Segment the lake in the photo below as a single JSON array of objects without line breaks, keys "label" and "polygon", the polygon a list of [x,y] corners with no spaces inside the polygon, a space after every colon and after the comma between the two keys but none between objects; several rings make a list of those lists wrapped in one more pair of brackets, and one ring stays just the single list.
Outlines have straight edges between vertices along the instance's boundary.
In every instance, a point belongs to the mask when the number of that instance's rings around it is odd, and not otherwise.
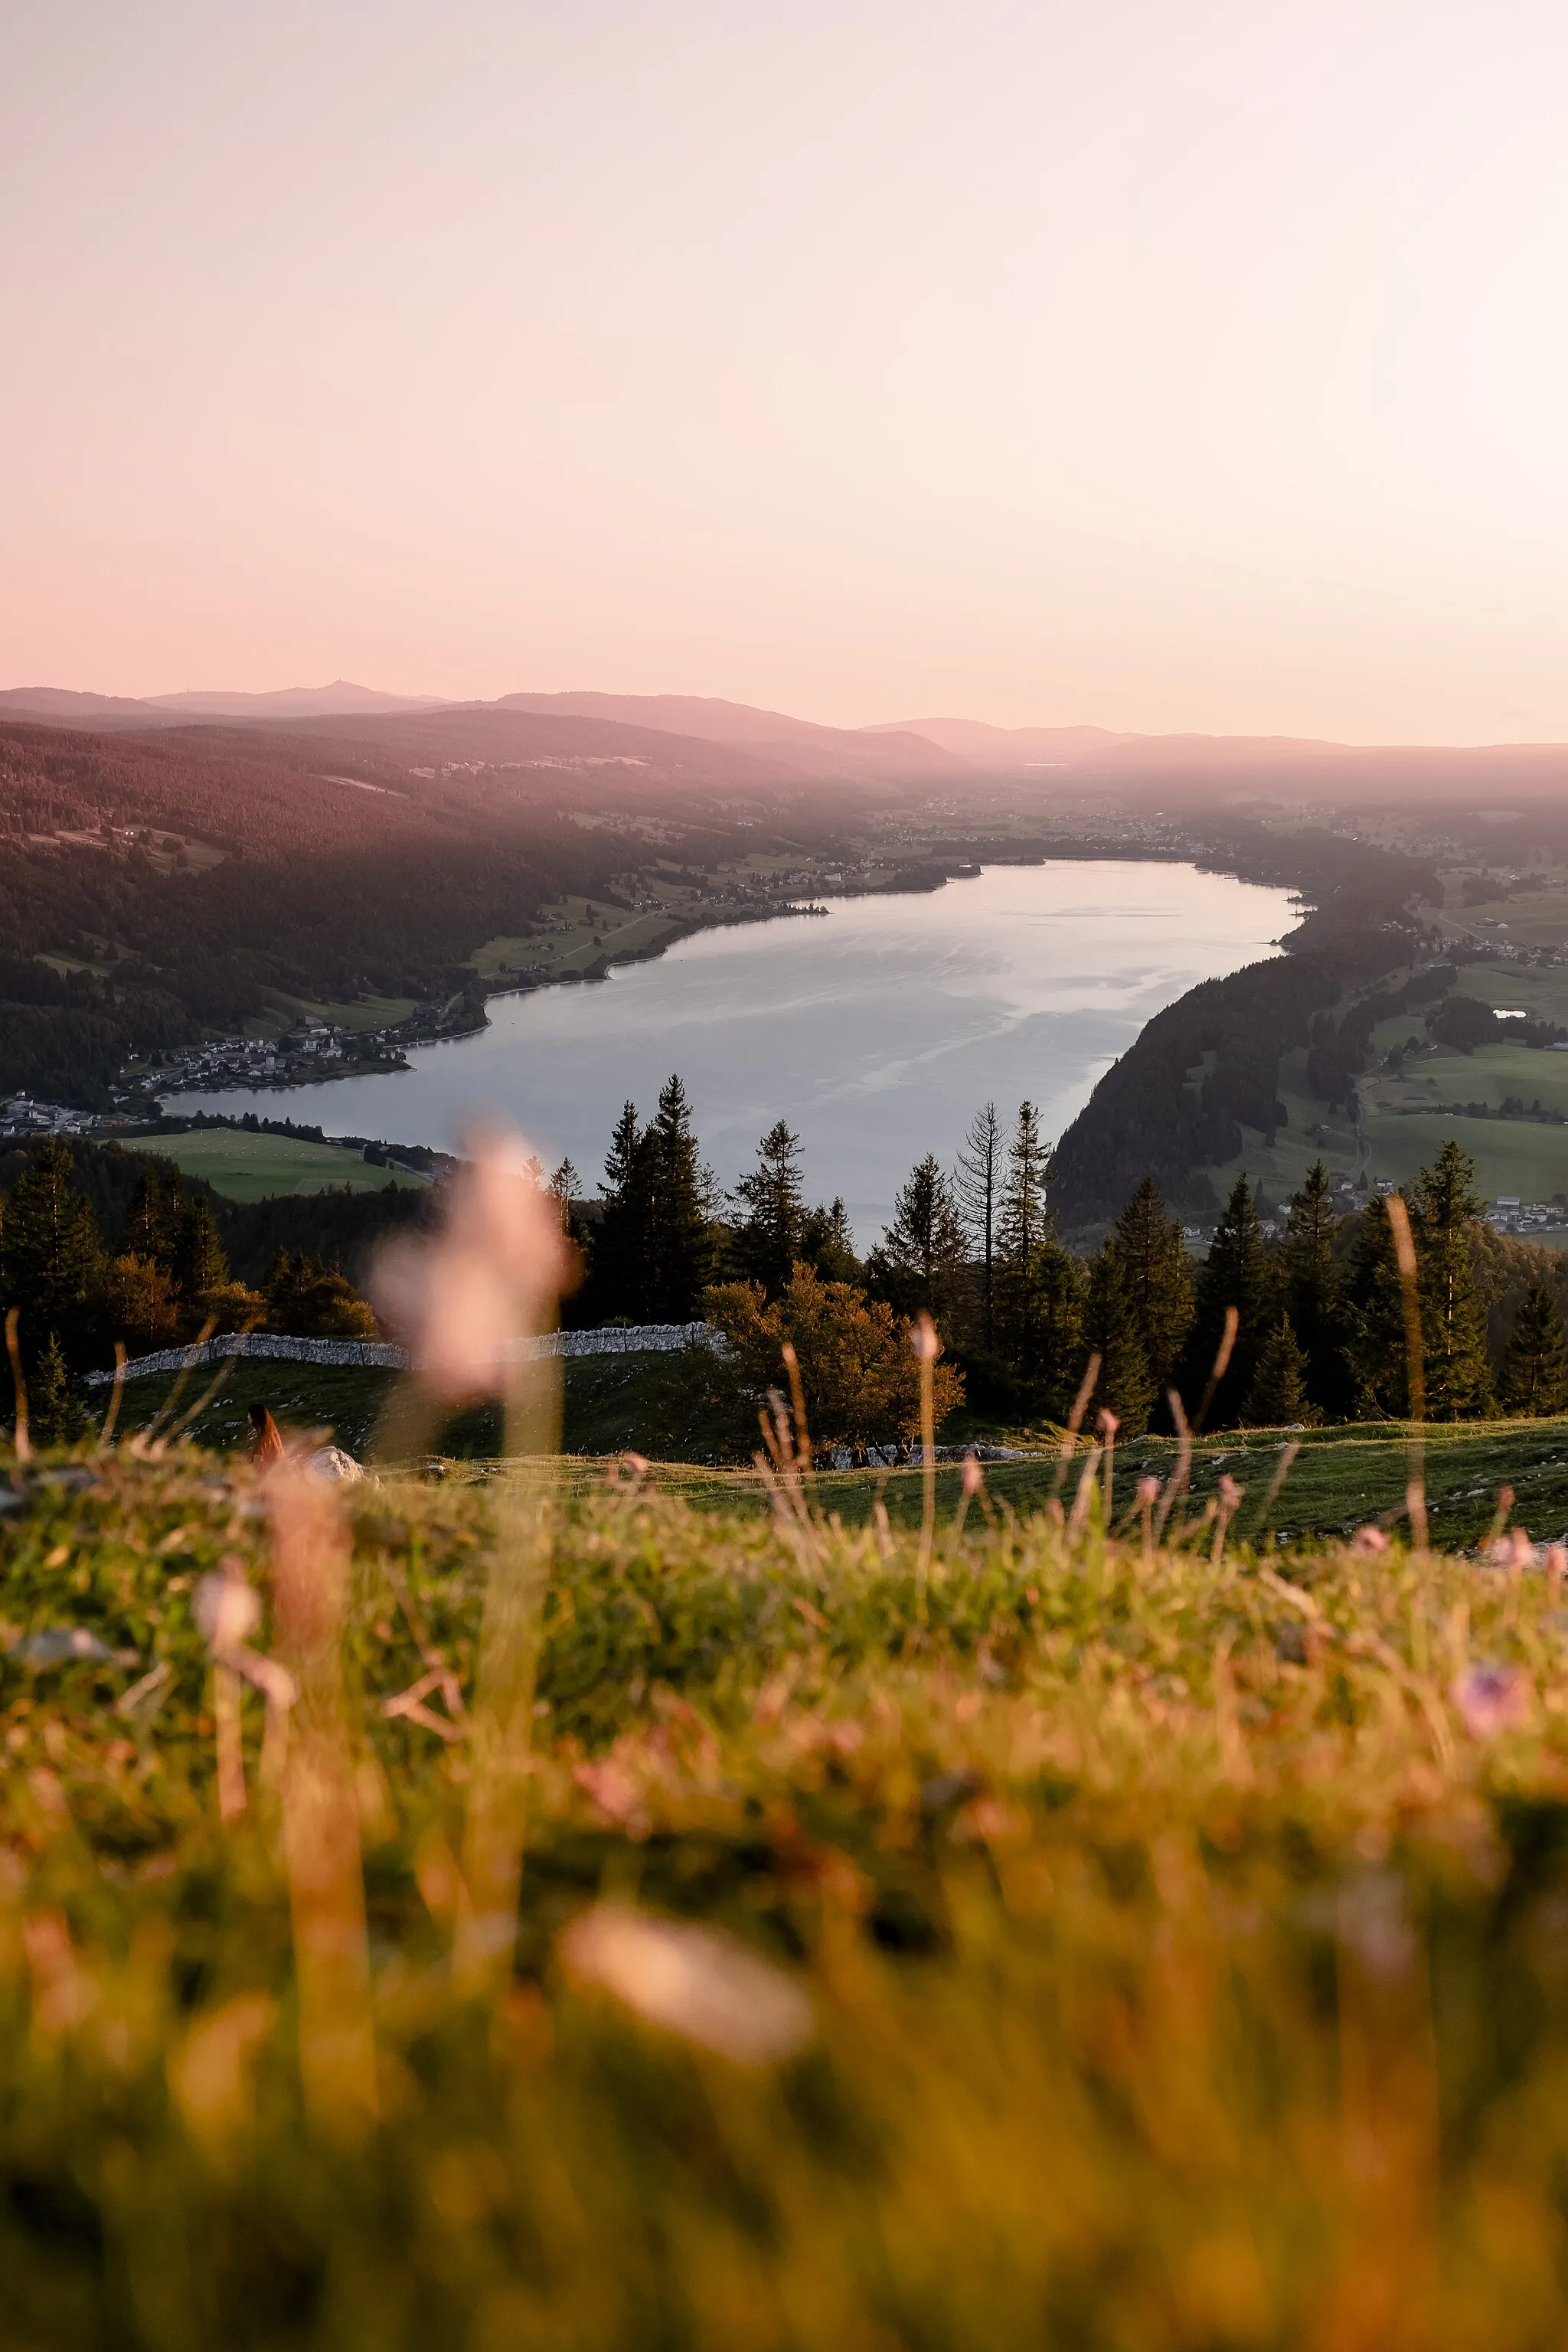
[{"label": "lake", "polygon": [[802,1137],[809,1196],[843,1195],[862,1247],[876,1240],[910,1165],[930,1150],[949,1164],[976,1108],[992,1097],[1007,1118],[1025,1097],[1040,1106],[1047,1134],[1058,1135],[1087,1100],[1096,1080],[1157,1011],[1198,982],[1276,952],[1300,911],[1289,893],[1173,863],[1062,860],[1032,866],[994,866],[930,894],[830,899],[826,918],[790,917],[699,932],[653,961],[614,969],[606,980],[490,999],[485,1033],[412,1051],[409,1069],[296,1087],[174,1095],[167,1108],[290,1118],[336,1132],[457,1149],[467,1122],[481,1112],[511,1120],[551,1163],[569,1155],[592,1192],[620,1105],[629,1097],[648,1116],[662,1081],[679,1070],[692,1100],[705,1155],[727,1186],[751,1163],[758,1137],[781,1115]]}]

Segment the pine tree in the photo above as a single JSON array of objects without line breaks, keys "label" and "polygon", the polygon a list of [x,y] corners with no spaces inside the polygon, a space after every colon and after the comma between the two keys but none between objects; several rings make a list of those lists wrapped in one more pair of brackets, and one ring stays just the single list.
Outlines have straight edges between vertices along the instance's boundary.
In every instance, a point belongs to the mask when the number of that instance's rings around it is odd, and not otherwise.
[{"label": "pine tree", "polygon": [[1020,1106],[1009,1150],[996,1229],[994,1315],[997,1340],[1008,1366],[1035,1402],[1047,1412],[1064,1412],[1080,1351],[1081,1276],[1078,1264],[1058,1243],[1046,1197],[1051,1150],[1041,1136],[1037,1108],[1026,1101]]},{"label": "pine tree", "polygon": [[1285,1304],[1292,1328],[1306,1356],[1308,1396],[1321,1410],[1336,1412],[1348,1409],[1341,1275],[1333,1252],[1333,1238],[1340,1221],[1331,1202],[1328,1172],[1321,1159],[1310,1170],[1302,1188],[1291,1196],[1287,1232],[1279,1254]]},{"label": "pine tree", "polygon": [[854,1236],[843,1196],[837,1196],[830,1205],[810,1208],[803,1217],[800,1256],[823,1282],[860,1285],[865,1271],[856,1252]]},{"label": "pine tree", "polygon": [[635,1105],[627,1101],[613,1131],[600,1190],[603,1205],[594,1241],[586,1307],[591,1320],[606,1321],[620,1316],[636,1322],[648,1319],[648,1303],[654,1282],[655,1129],[642,1129]]},{"label": "pine tree", "polygon": [[1180,1221],[1171,1218],[1153,1178],[1143,1178],[1121,1213],[1109,1245],[1120,1263],[1127,1293],[1137,1320],[1147,1368],[1159,1395],[1173,1380],[1194,1313],[1194,1291]]},{"label": "pine tree", "polygon": [[1189,1411],[1195,1410],[1211,1380],[1229,1307],[1237,1309],[1237,1331],[1227,1368],[1210,1399],[1206,1418],[1210,1427],[1232,1423],[1251,1387],[1262,1345],[1276,1316],[1274,1270],[1267,1253],[1253,1195],[1244,1171],[1233,1188],[1195,1286],[1195,1315],[1184,1361],[1184,1391]]},{"label": "pine tree", "polygon": [[672,1076],[659,1095],[657,1115],[649,1133],[649,1265],[644,1302],[652,1320],[678,1323],[694,1319],[703,1290],[714,1277],[714,1234],[704,1207],[700,1152],[687,1095],[679,1076]]},{"label": "pine tree", "polygon": [[142,1171],[132,1201],[122,1245],[123,1253],[150,1262],[172,1276],[176,1264],[182,1198],[177,1179],[166,1182],[156,1161],[149,1161]]},{"label": "pine tree", "polygon": [[737,1254],[745,1275],[761,1283],[769,1297],[775,1297],[788,1282],[802,1246],[804,1218],[799,1139],[782,1118],[771,1128],[759,1143],[756,1168],[739,1181],[734,1191],[746,1213],[737,1239]]},{"label": "pine tree", "polygon": [[88,1422],[86,1413],[71,1381],[68,1368],[56,1334],[51,1330],[28,1383],[29,1435],[41,1447],[71,1444],[86,1432]]},{"label": "pine tree", "polygon": [[1117,1414],[1122,1437],[1129,1438],[1143,1433],[1159,1391],[1149,1360],[1132,1276],[1125,1259],[1114,1244],[1106,1244],[1091,1261],[1083,1305],[1082,1340],[1086,1349],[1100,1353],[1101,1364],[1093,1401]]},{"label": "pine tree", "polygon": [[1317,1418],[1307,1393],[1308,1360],[1288,1317],[1282,1315],[1264,1341],[1245,1409],[1245,1420],[1258,1427],[1286,1427],[1302,1424]]},{"label": "pine tree", "polygon": [[923,1309],[934,1315],[948,1315],[954,1304],[964,1267],[964,1230],[949,1181],[933,1155],[928,1154],[919,1162],[895,1197],[893,1216],[872,1259],[877,1285],[900,1312],[910,1316]]},{"label": "pine tree", "polygon": [[1559,1414],[1568,1408],[1568,1337],[1551,1282],[1538,1279],[1527,1288],[1515,1315],[1504,1359],[1500,1396],[1504,1409],[1513,1413],[1543,1416]]},{"label": "pine tree", "polygon": [[0,1228],[0,1311],[18,1307],[24,1355],[34,1361],[47,1334],[54,1335],[68,1360],[83,1356],[97,1336],[96,1301],[102,1276],[102,1251],[90,1202],[76,1188],[74,1164],[64,1144],[51,1136],[40,1145],[13,1188]]},{"label": "pine tree", "polygon": [[1390,1223],[1383,1198],[1374,1195],[1361,1213],[1340,1293],[1343,1353],[1352,1389],[1352,1409],[1357,1418],[1402,1417],[1409,1411],[1407,1341],[1402,1289]]},{"label": "pine tree", "polygon": [[1483,1204],[1476,1190],[1474,1164],[1455,1141],[1445,1142],[1431,1168],[1421,1171],[1412,1190],[1410,1209],[1419,1271],[1426,1415],[1436,1422],[1484,1415],[1493,1398],[1484,1307],[1474,1278],[1469,1238]]},{"label": "pine tree", "polygon": [[210,1200],[204,1191],[189,1196],[180,1213],[175,1247],[174,1274],[183,1296],[194,1305],[227,1287],[230,1280],[229,1268]]},{"label": "pine tree", "polygon": [[957,1156],[954,1195],[978,1270],[981,1337],[987,1348],[993,1343],[994,1333],[994,1277],[996,1237],[1006,1158],[1001,1123],[994,1102],[987,1102],[973,1121]]}]

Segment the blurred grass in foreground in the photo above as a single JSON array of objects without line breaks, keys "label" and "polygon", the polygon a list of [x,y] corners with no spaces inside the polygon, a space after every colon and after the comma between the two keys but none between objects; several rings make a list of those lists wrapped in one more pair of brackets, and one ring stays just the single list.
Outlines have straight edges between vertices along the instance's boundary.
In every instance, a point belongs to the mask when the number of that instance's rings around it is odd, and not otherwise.
[{"label": "blurred grass in foreground", "polygon": [[[910,1535],[707,1510],[646,1488],[558,1480],[517,1965],[499,2002],[459,1995],[448,1970],[468,1756],[463,1736],[381,1710],[440,1654],[468,1694],[496,1492],[392,1478],[349,1491],[354,1562],[344,1657],[365,1878],[381,2120],[353,2147],[308,2126],[300,2091],[289,1905],[275,1802],[258,1775],[259,1698],[242,1699],[249,1810],[222,1831],[214,1784],[213,1675],[191,1612],[196,1580],[228,1558],[268,1591],[266,1507],[249,1474],[197,1454],[23,1469],[0,1523],[0,2265],[6,2342],[23,2347],[1556,2347],[1568,2326],[1568,1628],[1554,1577],[1393,1552],[1211,1557],[1211,1530],[1156,1556],[976,1502],[960,1536],[946,1503],[923,1627]],[[749,2068],[643,2022],[562,1966],[562,1932],[601,1896],[723,1928],[807,1990],[816,2030],[797,2056]],[[52,1662],[61,1628],[89,1633],[106,1654]]]}]

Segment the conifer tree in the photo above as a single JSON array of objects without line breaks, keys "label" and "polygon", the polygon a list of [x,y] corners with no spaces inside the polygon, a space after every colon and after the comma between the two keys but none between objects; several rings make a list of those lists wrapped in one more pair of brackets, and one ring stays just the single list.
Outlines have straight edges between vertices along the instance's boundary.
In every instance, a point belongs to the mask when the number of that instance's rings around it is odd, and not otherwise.
[{"label": "conifer tree", "polygon": [[124,1254],[149,1261],[171,1276],[176,1263],[182,1200],[177,1180],[166,1183],[156,1161],[150,1161],[143,1167],[132,1200],[122,1246]]},{"label": "conifer tree", "polygon": [[228,1265],[211,1202],[205,1191],[193,1193],[184,1202],[180,1214],[175,1248],[175,1275],[182,1295],[195,1304],[227,1287],[230,1278]]},{"label": "conifer tree", "polygon": [[972,1122],[957,1158],[954,1195],[978,1272],[981,1337],[988,1348],[994,1338],[994,1281],[996,1237],[1005,1175],[1006,1154],[1001,1122],[994,1101],[986,1103]]},{"label": "conifer tree", "polygon": [[1264,1341],[1244,1411],[1246,1420],[1256,1427],[1295,1426],[1316,1419],[1307,1391],[1308,1360],[1288,1316],[1281,1316]]},{"label": "conifer tree", "polygon": [[900,1312],[911,1315],[924,1308],[934,1316],[949,1314],[955,1302],[964,1266],[964,1231],[950,1183],[933,1154],[925,1155],[896,1194],[892,1219],[872,1257],[871,1269],[878,1286]]},{"label": "conifer tree", "polygon": [[1135,1317],[1147,1367],[1157,1394],[1162,1394],[1173,1379],[1194,1314],[1194,1292],[1180,1222],[1169,1216],[1163,1198],[1152,1176],[1142,1179],[1121,1213],[1109,1245],[1119,1261],[1127,1295]]},{"label": "conifer tree", "polygon": [[1129,1438],[1143,1433],[1159,1391],[1150,1363],[1133,1281],[1126,1260],[1112,1242],[1099,1251],[1091,1263],[1085,1293],[1082,1318],[1083,1348],[1099,1353],[1102,1360],[1093,1401],[1117,1414],[1122,1437]]},{"label": "conifer tree", "polygon": [[1285,1307],[1307,1362],[1307,1393],[1313,1403],[1322,1411],[1340,1412],[1348,1407],[1341,1275],[1333,1252],[1333,1238],[1340,1220],[1332,1205],[1328,1171],[1321,1160],[1311,1166],[1301,1188],[1291,1196],[1287,1232],[1279,1254]]},{"label": "conifer tree", "polygon": [[72,1383],[64,1353],[56,1334],[51,1330],[28,1383],[29,1434],[41,1446],[71,1444],[86,1432],[88,1418]]},{"label": "conifer tree", "polygon": [[1195,1315],[1184,1362],[1184,1392],[1189,1410],[1194,1410],[1208,1385],[1217,1356],[1229,1307],[1237,1309],[1237,1332],[1227,1368],[1209,1402],[1207,1425],[1223,1427],[1233,1421],[1250,1389],[1265,1338],[1276,1318],[1274,1269],[1268,1255],[1252,1192],[1244,1172],[1237,1179],[1195,1285]]},{"label": "conifer tree", "polygon": [[1500,1399],[1505,1410],[1512,1413],[1542,1416],[1558,1414],[1568,1409],[1568,1340],[1553,1288],[1549,1281],[1542,1279],[1530,1284],[1516,1311],[1503,1362]]},{"label": "conifer tree", "polygon": [[1470,1237],[1483,1204],[1476,1190],[1474,1164],[1453,1139],[1444,1144],[1431,1168],[1422,1170],[1412,1190],[1410,1209],[1419,1271],[1427,1418],[1444,1422],[1485,1414],[1493,1400],[1485,1311],[1476,1283],[1470,1252]]},{"label": "conifer tree", "polygon": [[734,1190],[747,1214],[737,1237],[737,1253],[745,1275],[761,1283],[769,1297],[775,1297],[787,1283],[802,1247],[804,1221],[799,1139],[781,1118],[764,1135],[758,1147],[756,1169],[741,1178]]},{"label": "conifer tree", "polygon": [[1361,1212],[1340,1295],[1344,1356],[1351,1380],[1352,1409],[1357,1418],[1403,1417],[1409,1409],[1406,1330],[1402,1291],[1391,1226],[1383,1198],[1374,1195]]},{"label": "conifer tree", "polygon": [[687,1322],[697,1315],[702,1292],[714,1276],[714,1236],[704,1206],[700,1151],[687,1094],[678,1075],[672,1075],[661,1092],[650,1135],[649,1276],[645,1296],[646,1308],[655,1321]]},{"label": "conifer tree", "polygon": [[74,1164],[64,1144],[51,1136],[39,1146],[13,1189],[0,1227],[0,1311],[18,1307],[24,1355],[36,1361],[47,1334],[54,1336],[69,1361],[89,1347],[96,1332],[95,1303],[102,1272],[102,1251],[90,1203],[76,1187]]},{"label": "conifer tree", "polygon": [[830,1205],[810,1208],[803,1217],[800,1255],[823,1282],[859,1285],[865,1271],[856,1252],[854,1237],[843,1196],[837,1196]]},{"label": "conifer tree", "polygon": [[996,1232],[994,1318],[998,1343],[1010,1368],[1033,1400],[1045,1411],[1063,1412],[1080,1349],[1081,1278],[1078,1264],[1059,1244],[1046,1195],[1051,1150],[1041,1135],[1037,1111],[1027,1100],[1020,1106],[1010,1143]]},{"label": "conifer tree", "polygon": [[613,1131],[600,1190],[603,1206],[594,1242],[589,1286],[590,1319],[604,1320],[621,1316],[636,1321],[647,1319],[647,1301],[654,1276],[653,1262],[654,1130],[642,1129],[635,1105],[627,1100]]}]

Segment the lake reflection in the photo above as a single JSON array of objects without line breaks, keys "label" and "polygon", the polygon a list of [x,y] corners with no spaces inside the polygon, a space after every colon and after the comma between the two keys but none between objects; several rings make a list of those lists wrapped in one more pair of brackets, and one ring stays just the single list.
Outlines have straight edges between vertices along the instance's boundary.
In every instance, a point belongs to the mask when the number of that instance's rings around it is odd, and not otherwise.
[{"label": "lake reflection", "polygon": [[949,1162],[976,1108],[990,1097],[1008,1117],[1025,1096],[1040,1105],[1047,1133],[1058,1135],[1086,1101],[1097,1078],[1154,1013],[1194,984],[1269,954],[1297,919],[1289,893],[1173,864],[1058,861],[1036,867],[994,867],[929,895],[835,899],[826,919],[788,918],[699,933],[651,962],[616,969],[604,983],[562,986],[489,1002],[490,1028],[478,1036],[414,1051],[411,1070],[285,1089],[173,1096],[168,1107],[294,1118],[342,1132],[454,1149],[475,1113],[500,1114],[517,1124],[551,1160],[569,1155],[593,1190],[615,1118],[627,1097],[649,1115],[661,1082],[678,1069],[690,1094],[705,1153],[727,1185],[750,1163],[759,1134],[781,1114],[803,1138],[809,1194],[845,1197],[862,1247],[876,1239],[910,1164],[931,1149]]}]

